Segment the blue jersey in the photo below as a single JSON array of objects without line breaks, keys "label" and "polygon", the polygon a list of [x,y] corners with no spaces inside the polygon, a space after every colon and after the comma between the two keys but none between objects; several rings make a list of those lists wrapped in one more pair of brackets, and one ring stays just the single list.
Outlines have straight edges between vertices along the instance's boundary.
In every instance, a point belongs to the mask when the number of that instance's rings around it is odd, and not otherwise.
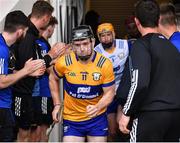
[{"label": "blue jersey", "polygon": [[[0,35],[0,75],[6,75],[8,74],[8,70],[9,56],[9,48],[4,39],[1,33]],[[10,87],[6,87],[8,88],[0,89],[0,108],[11,108],[12,98],[11,88]]]},{"label": "blue jersey", "polygon": [[129,53],[130,53],[132,46],[132,44],[138,39],[133,38],[132,39],[128,39],[128,41]]},{"label": "blue jersey", "polygon": [[180,53],[180,32],[174,32],[173,34],[169,39],[178,50]]},{"label": "blue jersey", "polygon": [[[49,76],[46,72],[44,75],[39,78],[39,82],[40,92],[39,91],[40,95],[40,96],[47,97],[51,97],[51,95],[49,85]],[[41,49],[41,54],[43,57],[47,54],[50,49],[50,45],[49,45],[48,41],[43,38],[39,38],[41,39],[36,40],[36,44],[37,42],[38,44]]]}]

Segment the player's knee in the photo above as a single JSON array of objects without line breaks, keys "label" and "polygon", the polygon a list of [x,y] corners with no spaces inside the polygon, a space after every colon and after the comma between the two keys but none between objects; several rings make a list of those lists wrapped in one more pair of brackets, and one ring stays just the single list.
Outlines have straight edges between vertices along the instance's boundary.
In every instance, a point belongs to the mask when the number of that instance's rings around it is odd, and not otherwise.
[{"label": "player's knee", "polygon": [[20,141],[24,141],[22,142],[27,141],[28,141],[30,136],[30,130],[27,130],[19,129],[18,135],[18,139],[16,140]]},{"label": "player's knee", "polygon": [[113,131],[109,131],[109,136],[114,137],[117,135],[117,131],[115,130],[111,130]]},{"label": "player's knee", "polygon": [[113,126],[111,123],[111,127],[110,125],[108,131],[109,136],[113,137],[116,136],[118,128],[119,127],[115,125],[117,124],[113,124]]}]

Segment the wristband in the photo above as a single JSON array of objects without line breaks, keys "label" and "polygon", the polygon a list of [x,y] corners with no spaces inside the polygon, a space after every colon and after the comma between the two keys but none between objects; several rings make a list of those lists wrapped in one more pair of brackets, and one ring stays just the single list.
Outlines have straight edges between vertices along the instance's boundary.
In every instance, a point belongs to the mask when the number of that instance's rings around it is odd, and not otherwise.
[{"label": "wristband", "polygon": [[59,103],[53,105],[55,106],[53,107],[60,106],[62,105]]},{"label": "wristband", "polygon": [[43,58],[46,64],[46,68],[50,67],[50,64],[52,60],[52,59],[48,54],[43,57]]}]

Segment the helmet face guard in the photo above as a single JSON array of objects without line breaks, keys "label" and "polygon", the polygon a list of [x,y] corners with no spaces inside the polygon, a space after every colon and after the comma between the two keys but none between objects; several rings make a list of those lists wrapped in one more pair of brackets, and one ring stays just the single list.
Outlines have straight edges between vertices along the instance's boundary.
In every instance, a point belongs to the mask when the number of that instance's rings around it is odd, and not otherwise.
[{"label": "helmet face guard", "polygon": [[[76,41],[82,41],[89,38],[91,43],[91,49],[92,51],[93,49],[92,39],[94,39],[94,35],[90,26],[86,25],[82,25],[80,26],[79,26],[73,29],[72,32],[72,37],[71,39],[72,43]],[[75,50],[75,52],[78,58],[82,61],[87,61],[91,56],[93,52],[91,51],[91,53],[87,55],[81,56],[83,55],[78,55],[76,52]]]}]

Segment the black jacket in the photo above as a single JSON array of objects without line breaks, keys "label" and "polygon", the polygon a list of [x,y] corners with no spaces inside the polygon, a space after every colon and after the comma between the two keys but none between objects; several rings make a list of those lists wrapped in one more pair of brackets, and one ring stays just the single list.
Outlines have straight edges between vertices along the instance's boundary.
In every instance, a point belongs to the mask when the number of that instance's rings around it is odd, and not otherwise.
[{"label": "black jacket", "polygon": [[155,34],[151,33],[144,36],[136,41],[133,45],[131,53],[132,63],[132,72],[131,87],[127,99],[126,103],[123,109],[124,114],[129,115],[135,115],[143,111],[147,111],[170,110],[180,110],[180,97],[179,93],[180,89],[180,54],[176,48],[163,36],[159,34]]},{"label": "black jacket", "polygon": [[[42,57],[41,55],[41,51],[36,41],[39,37],[39,32],[33,23],[31,23],[29,28],[26,34],[25,38],[23,38],[20,42],[13,45],[15,53],[16,59],[16,70],[19,70],[23,68],[26,61],[31,58],[36,59],[44,59],[47,67],[48,67],[51,61],[51,59],[49,55]],[[18,81],[13,87],[13,94],[16,95],[32,95],[32,90],[33,90],[36,78],[37,77],[33,77],[29,76]]]}]

